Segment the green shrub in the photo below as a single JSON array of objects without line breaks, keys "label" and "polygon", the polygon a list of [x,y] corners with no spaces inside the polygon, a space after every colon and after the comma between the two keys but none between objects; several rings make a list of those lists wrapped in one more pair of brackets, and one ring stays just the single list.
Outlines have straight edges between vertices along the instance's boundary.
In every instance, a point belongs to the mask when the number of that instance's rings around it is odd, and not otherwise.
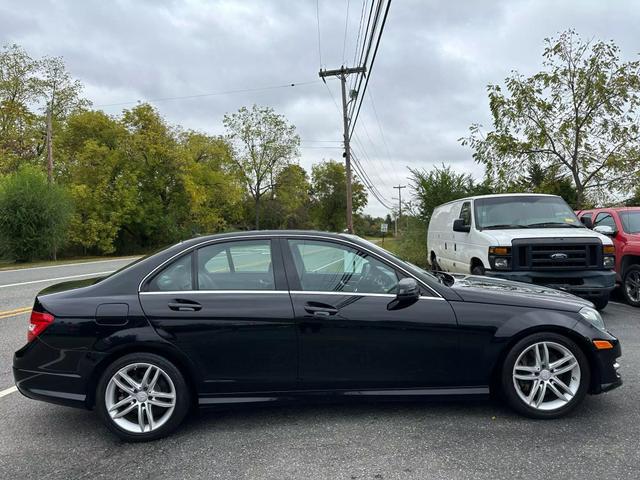
[{"label": "green shrub", "polygon": [[54,184],[49,185],[44,174],[33,166],[24,166],[15,173],[4,177],[0,182],[0,254],[15,261],[23,262],[41,258],[55,257],[56,250],[63,246],[71,213],[71,203],[65,190]]},{"label": "green shrub", "polygon": [[408,217],[408,228],[400,234],[398,239],[392,245],[391,251],[401,258],[423,268],[428,268],[427,243],[427,230],[425,222],[416,217]]}]

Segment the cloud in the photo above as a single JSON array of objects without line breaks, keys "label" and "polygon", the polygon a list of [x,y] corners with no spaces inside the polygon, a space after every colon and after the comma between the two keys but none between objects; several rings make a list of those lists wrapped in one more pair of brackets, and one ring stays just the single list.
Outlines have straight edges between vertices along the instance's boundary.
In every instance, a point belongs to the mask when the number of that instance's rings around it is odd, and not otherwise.
[{"label": "cloud", "polygon": [[[319,54],[315,0],[283,1],[219,1],[199,0],[177,1],[44,1],[6,2],[0,8],[0,43],[20,43],[34,56],[63,56],[71,72],[85,84],[85,95],[97,105],[235,90],[318,80],[319,66],[331,68],[353,63],[363,2],[351,1],[345,42],[346,1],[319,0],[321,58]],[[633,2],[503,0],[491,2],[466,1],[394,0],[369,86],[358,124],[354,150],[380,191],[389,199],[395,194],[392,185],[407,184],[407,167],[424,168],[443,163],[481,178],[483,170],[471,160],[471,152],[457,142],[474,122],[490,125],[486,84],[501,82],[514,68],[528,75],[540,69],[543,39],[567,28],[576,28],[583,36],[615,40],[629,59],[637,54],[637,26],[640,22],[640,4]],[[270,105],[294,122],[303,140],[301,164],[306,167],[325,158],[340,158],[341,116],[334,103],[340,100],[339,82],[333,81],[295,87],[158,102],[157,107],[169,121],[212,133],[222,133],[221,116],[251,103]],[[372,197],[367,211],[381,215],[387,213]],[[117,114],[126,106],[101,106],[108,113]]]}]

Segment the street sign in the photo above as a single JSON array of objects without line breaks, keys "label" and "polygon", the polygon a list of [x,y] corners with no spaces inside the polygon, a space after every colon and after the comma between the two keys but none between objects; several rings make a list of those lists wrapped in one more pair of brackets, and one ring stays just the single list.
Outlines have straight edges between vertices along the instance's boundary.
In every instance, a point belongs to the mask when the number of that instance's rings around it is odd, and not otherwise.
[{"label": "street sign", "polygon": [[388,231],[388,224],[384,223],[382,223],[381,226],[381,232],[383,233],[387,233]]}]

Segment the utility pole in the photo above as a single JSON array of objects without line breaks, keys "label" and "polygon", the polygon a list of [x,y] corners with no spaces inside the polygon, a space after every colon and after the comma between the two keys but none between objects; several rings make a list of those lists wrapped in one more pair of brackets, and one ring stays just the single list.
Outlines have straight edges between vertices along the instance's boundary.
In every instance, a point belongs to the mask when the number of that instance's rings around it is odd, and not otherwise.
[{"label": "utility pole", "polygon": [[361,67],[347,68],[343,66],[339,69],[331,70],[319,70],[319,76],[326,82],[325,78],[329,76],[336,76],[340,78],[341,82],[342,103],[343,111],[343,123],[344,151],[343,155],[345,159],[346,175],[346,196],[347,204],[346,209],[347,229],[349,233],[353,234],[352,199],[352,185],[351,162],[349,127],[350,120],[348,117],[347,108],[348,104],[347,100],[346,83],[346,79],[349,74],[365,73],[365,67]]},{"label": "utility pole", "polygon": [[47,177],[50,184],[53,182],[53,162],[52,139],[52,109],[51,105],[47,108],[46,129],[47,156]]},{"label": "utility pole", "polygon": [[398,190],[398,197],[399,205],[398,216],[395,223],[395,234],[397,237],[398,233],[398,223],[400,222],[401,218],[402,205],[401,194],[402,189],[406,188],[406,185],[397,185],[399,186],[394,186],[393,188]]}]

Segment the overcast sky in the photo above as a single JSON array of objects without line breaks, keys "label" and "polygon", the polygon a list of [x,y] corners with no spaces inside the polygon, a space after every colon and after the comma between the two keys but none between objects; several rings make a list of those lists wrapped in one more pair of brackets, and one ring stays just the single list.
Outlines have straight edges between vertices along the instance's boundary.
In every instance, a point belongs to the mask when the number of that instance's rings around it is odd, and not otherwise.
[{"label": "overcast sky", "polygon": [[[184,127],[221,135],[223,114],[253,103],[272,106],[295,124],[302,139],[300,163],[307,168],[325,158],[340,159],[341,116],[326,86],[318,78],[319,67],[336,68],[342,64],[353,65],[362,0],[314,0],[248,1],[178,0],[114,1],[30,1],[0,0],[0,44],[19,43],[33,56],[63,56],[71,73],[85,84],[85,96],[109,114],[117,114],[139,101],[301,83],[295,87],[153,102],[165,118]],[[544,38],[573,27],[584,37],[615,40],[629,60],[639,53],[640,1],[539,0],[461,1],[393,0],[362,112],[356,130],[355,151],[386,199],[397,195],[391,186],[408,183],[408,167],[427,169],[442,162],[481,179],[483,170],[471,160],[471,152],[457,142],[474,122],[490,125],[486,85],[502,81],[512,69],[528,75],[540,69]],[[371,197],[367,212],[381,216],[387,211]],[[339,81],[328,82],[336,102],[340,100]],[[320,44],[319,48],[316,6],[319,12]]]}]

